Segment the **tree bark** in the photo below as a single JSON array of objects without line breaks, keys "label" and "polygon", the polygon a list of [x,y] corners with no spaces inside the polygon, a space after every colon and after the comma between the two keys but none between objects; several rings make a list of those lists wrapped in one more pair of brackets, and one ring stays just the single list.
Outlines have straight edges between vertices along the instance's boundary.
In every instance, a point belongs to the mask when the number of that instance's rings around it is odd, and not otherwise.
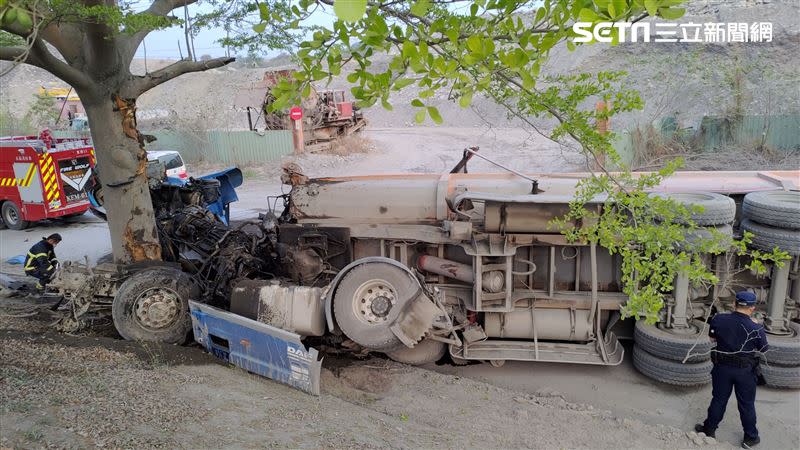
[{"label": "tree bark", "polygon": [[91,128],[92,139],[97,150],[97,169],[103,188],[104,205],[107,211],[108,223],[114,260],[119,263],[126,263],[149,260],[159,260],[161,256],[161,249],[155,224],[155,219],[146,174],[147,159],[145,150],[136,139],[130,136],[131,125],[135,128],[135,122],[130,122],[131,112],[121,111],[116,106],[110,94],[104,98],[79,91]]},{"label": "tree bark", "polygon": [[[0,60],[18,60],[43,68],[71,85],[81,97],[91,129],[97,160],[97,170],[102,187],[114,259],[118,264],[149,260],[160,260],[161,252],[146,172],[147,160],[143,142],[136,127],[135,100],[149,89],[185,73],[201,71],[231,63],[235,58],[218,58],[203,62],[181,61],[144,76],[132,76],[128,68],[136,50],[150,29],[143,29],[133,34],[121,33],[110,24],[102,21],[64,22],[55,20],[41,30],[41,36],[33,40],[29,49],[22,47],[0,47]],[[176,8],[194,3],[198,0],[153,0],[146,12],[153,15],[166,16]],[[78,3],[88,7],[100,5],[117,6],[117,1],[84,0]],[[46,42],[55,47],[64,59],[53,54]],[[19,34],[23,39],[27,34]]]}]

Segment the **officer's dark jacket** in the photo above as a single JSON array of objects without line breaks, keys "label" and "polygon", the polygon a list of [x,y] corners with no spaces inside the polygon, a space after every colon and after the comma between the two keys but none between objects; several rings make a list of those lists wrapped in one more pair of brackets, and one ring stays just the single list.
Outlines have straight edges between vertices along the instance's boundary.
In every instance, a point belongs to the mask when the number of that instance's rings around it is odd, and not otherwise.
[{"label": "officer's dark jacket", "polygon": [[24,270],[27,272],[38,271],[43,271],[50,270],[52,265],[56,262],[56,257],[53,246],[45,240],[41,240],[30,248],[25,260]]},{"label": "officer's dark jacket", "polygon": [[710,322],[709,336],[716,339],[716,349],[718,352],[733,353],[737,353],[742,356],[747,355],[756,356],[756,352],[763,352],[767,351],[768,347],[767,339],[763,325],[753,322],[749,316],[745,314],[737,312],[727,314],[716,314]]}]

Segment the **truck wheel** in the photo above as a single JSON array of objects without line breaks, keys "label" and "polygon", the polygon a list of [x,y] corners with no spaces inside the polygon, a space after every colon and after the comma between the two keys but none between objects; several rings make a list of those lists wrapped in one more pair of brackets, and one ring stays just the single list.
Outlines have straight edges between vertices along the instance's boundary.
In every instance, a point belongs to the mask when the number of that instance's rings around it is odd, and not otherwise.
[{"label": "truck wheel", "polygon": [[121,336],[128,340],[152,341],[173,344],[186,344],[192,325],[187,301],[196,294],[195,286],[188,274],[173,268],[159,267],[138,272],[127,279],[120,287],[113,301],[112,314],[114,325]]},{"label": "truck wheel", "polygon": [[788,327],[793,334],[787,336],[771,335],[767,337],[769,348],[764,354],[767,364],[771,365],[792,366],[800,366],[800,324],[793,322],[789,322]]},{"label": "truck wheel", "polygon": [[[690,193],[661,193],[653,194],[664,198],[668,198],[691,209],[694,206],[699,206],[703,208],[703,212],[693,212],[690,217],[697,225],[706,226],[722,225],[734,222],[736,211],[735,201],[731,198],[720,194],[708,192],[692,192]],[[677,223],[683,223],[683,221],[677,221]]]},{"label": "truck wheel", "polygon": [[437,361],[443,357],[447,348],[446,344],[441,342],[430,339],[424,339],[412,348],[404,347],[395,351],[386,353],[392,360],[411,365],[421,365]]},{"label": "truck wheel", "polygon": [[741,223],[741,228],[745,231],[753,233],[751,246],[764,251],[771,251],[776,247],[794,256],[800,255],[800,230],[792,230],[777,228],[765,225],[759,224],[748,219],[744,219]]},{"label": "truck wheel", "polygon": [[701,227],[691,230],[687,229],[685,233],[685,239],[678,247],[684,250],[690,251],[702,242],[710,240],[716,237],[716,235],[712,233],[711,228],[726,238],[729,246],[733,236],[733,227],[729,224],[722,225]]},{"label": "truck wheel", "polygon": [[644,375],[655,380],[668,384],[680,386],[693,386],[705,384],[711,381],[711,370],[713,366],[710,360],[697,363],[683,363],[676,361],[659,358],[650,354],[637,345],[634,345],[633,352],[633,363],[635,368]]},{"label": "truck wheel", "polygon": [[786,367],[762,364],[760,367],[767,386],[775,388],[786,389],[800,389],[800,367]]},{"label": "truck wheel", "polygon": [[373,262],[360,265],[350,270],[340,283],[333,298],[333,306],[336,322],[347,337],[369,350],[384,352],[394,351],[406,346],[390,331],[390,326],[397,318],[408,302],[412,301],[419,293],[419,285],[402,269],[383,262]]},{"label": "truck wheel", "polygon": [[800,192],[796,191],[763,191],[761,192],[752,192],[746,195],[743,200],[742,209],[743,216],[758,223],[788,229],[800,229]]},{"label": "truck wheel", "polygon": [[672,330],[659,327],[658,324],[648,324],[642,320],[638,320],[635,325],[634,340],[635,344],[652,355],[669,360],[681,362],[691,350],[692,357],[686,361],[696,363],[709,360],[713,343],[708,337],[708,329],[704,322],[697,320],[690,321],[690,327],[694,332],[685,334],[677,333]]},{"label": "truck wheel", "polygon": [[29,226],[30,222],[23,220],[21,210],[13,201],[9,200],[4,202],[0,208],[0,213],[2,216],[3,221],[8,228],[15,230],[21,230],[25,229]]}]

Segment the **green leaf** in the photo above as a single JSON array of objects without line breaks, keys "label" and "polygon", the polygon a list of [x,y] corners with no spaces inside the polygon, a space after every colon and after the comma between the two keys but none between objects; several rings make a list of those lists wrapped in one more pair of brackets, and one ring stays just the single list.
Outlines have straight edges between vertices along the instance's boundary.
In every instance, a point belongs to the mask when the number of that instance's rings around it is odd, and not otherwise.
[{"label": "green leaf", "polygon": [[482,45],[481,38],[477,35],[474,34],[467,39],[467,46],[471,52],[478,54],[482,54],[483,47]]},{"label": "green leaf", "polygon": [[383,108],[389,111],[392,111],[393,109],[392,105],[385,99],[382,99],[381,101]]},{"label": "green leaf", "polygon": [[414,15],[422,17],[426,14],[430,7],[430,0],[417,0],[410,8],[410,12]]},{"label": "green leaf", "polygon": [[417,107],[424,107],[424,105],[422,101],[418,99],[414,99],[413,101],[412,99],[411,105]]},{"label": "green leaf", "polygon": [[443,119],[438,110],[436,107],[434,107],[430,106],[426,108],[429,115],[433,121],[437,124],[441,124],[443,123]]},{"label": "green leaf", "polygon": [[685,13],[685,8],[658,8],[658,14],[665,19],[670,20],[675,20],[681,18]]},{"label": "green leaf", "polygon": [[542,20],[545,16],[546,12],[545,8],[541,7],[537,9],[535,18],[535,22],[537,22],[537,23]]},{"label": "green leaf", "polygon": [[420,109],[415,115],[415,119],[416,123],[421,124],[424,122],[426,115],[426,110],[424,109]]},{"label": "green leaf", "polygon": [[658,4],[656,0],[644,0],[644,5],[649,15],[654,17],[657,15],[658,11]]},{"label": "green leaf", "polygon": [[254,32],[258,33],[262,33],[265,31],[267,24],[266,22],[260,22],[262,23],[255,24],[252,28]]},{"label": "green leaf", "polygon": [[471,103],[473,94],[470,90],[469,92],[465,92],[459,99],[459,103],[460,107],[464,108],[468,107]]},{"label": "green leaf", "polygon": [[267,4],[263,2],[259,2],[258,5],[259,13],[261,20],[265,20],[263,21],[269,20],[270,16],[270,12]]},{"label": "green leaf", "polygon": [[446,31],[446,34],[449,40],[453,43],[457,43],[460,37],[459,31],[455,28],[451,28]]},{"label": "green leaf", "polygon": [[612,17],[617,17],[624,16],[628,9],[628,5],[626,0],[612,0],[609,4],[609,13],[611,10],[612,4],[614,12],[612,13]]},{"label": "green leaf", "polygon": [[415,80],[410,78],[402,78],[404,79],[399,79],[394,82],[394,88],[397,90],[403,89],[403,88],[412,84],[416,81]]},{"label": "green leaf", "polygon": [[360,20],[365,15],[367,6],[367,0],[335,0],[334,5],[334,11],[337,17],[342,21],[353,22]]},{"label": "green leaf", "polygon": [[587,8],[582,8],[579,13],[579,22],[595,22],[599,21],[599,17],[597,15],[595,11]]},{"label": "green leaf", "polygon": [[402,56],[405,58],[413,58],[418,56],[418,52],[416,47],[410,40],[404,40],[402,46]]}]

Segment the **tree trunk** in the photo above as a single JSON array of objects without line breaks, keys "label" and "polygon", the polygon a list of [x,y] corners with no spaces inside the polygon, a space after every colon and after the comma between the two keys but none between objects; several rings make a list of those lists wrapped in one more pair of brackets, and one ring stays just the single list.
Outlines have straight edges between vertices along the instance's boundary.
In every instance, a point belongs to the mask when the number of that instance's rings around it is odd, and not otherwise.
[{"label": "tree trunk", "polygon": [[138,132],[135,127],[135,111],[118,108],[111,95],[93,95],[79,92],[85,108],[88,120],[91,125],[91,132],[97,159],[97,170],[103,187],[104,207],[106,208],[114,258],[115,262],[126,263],[149,260],[160,260],[161,252],[151,199],[146,176],[147,159],[144,149],[137,139]]}]

